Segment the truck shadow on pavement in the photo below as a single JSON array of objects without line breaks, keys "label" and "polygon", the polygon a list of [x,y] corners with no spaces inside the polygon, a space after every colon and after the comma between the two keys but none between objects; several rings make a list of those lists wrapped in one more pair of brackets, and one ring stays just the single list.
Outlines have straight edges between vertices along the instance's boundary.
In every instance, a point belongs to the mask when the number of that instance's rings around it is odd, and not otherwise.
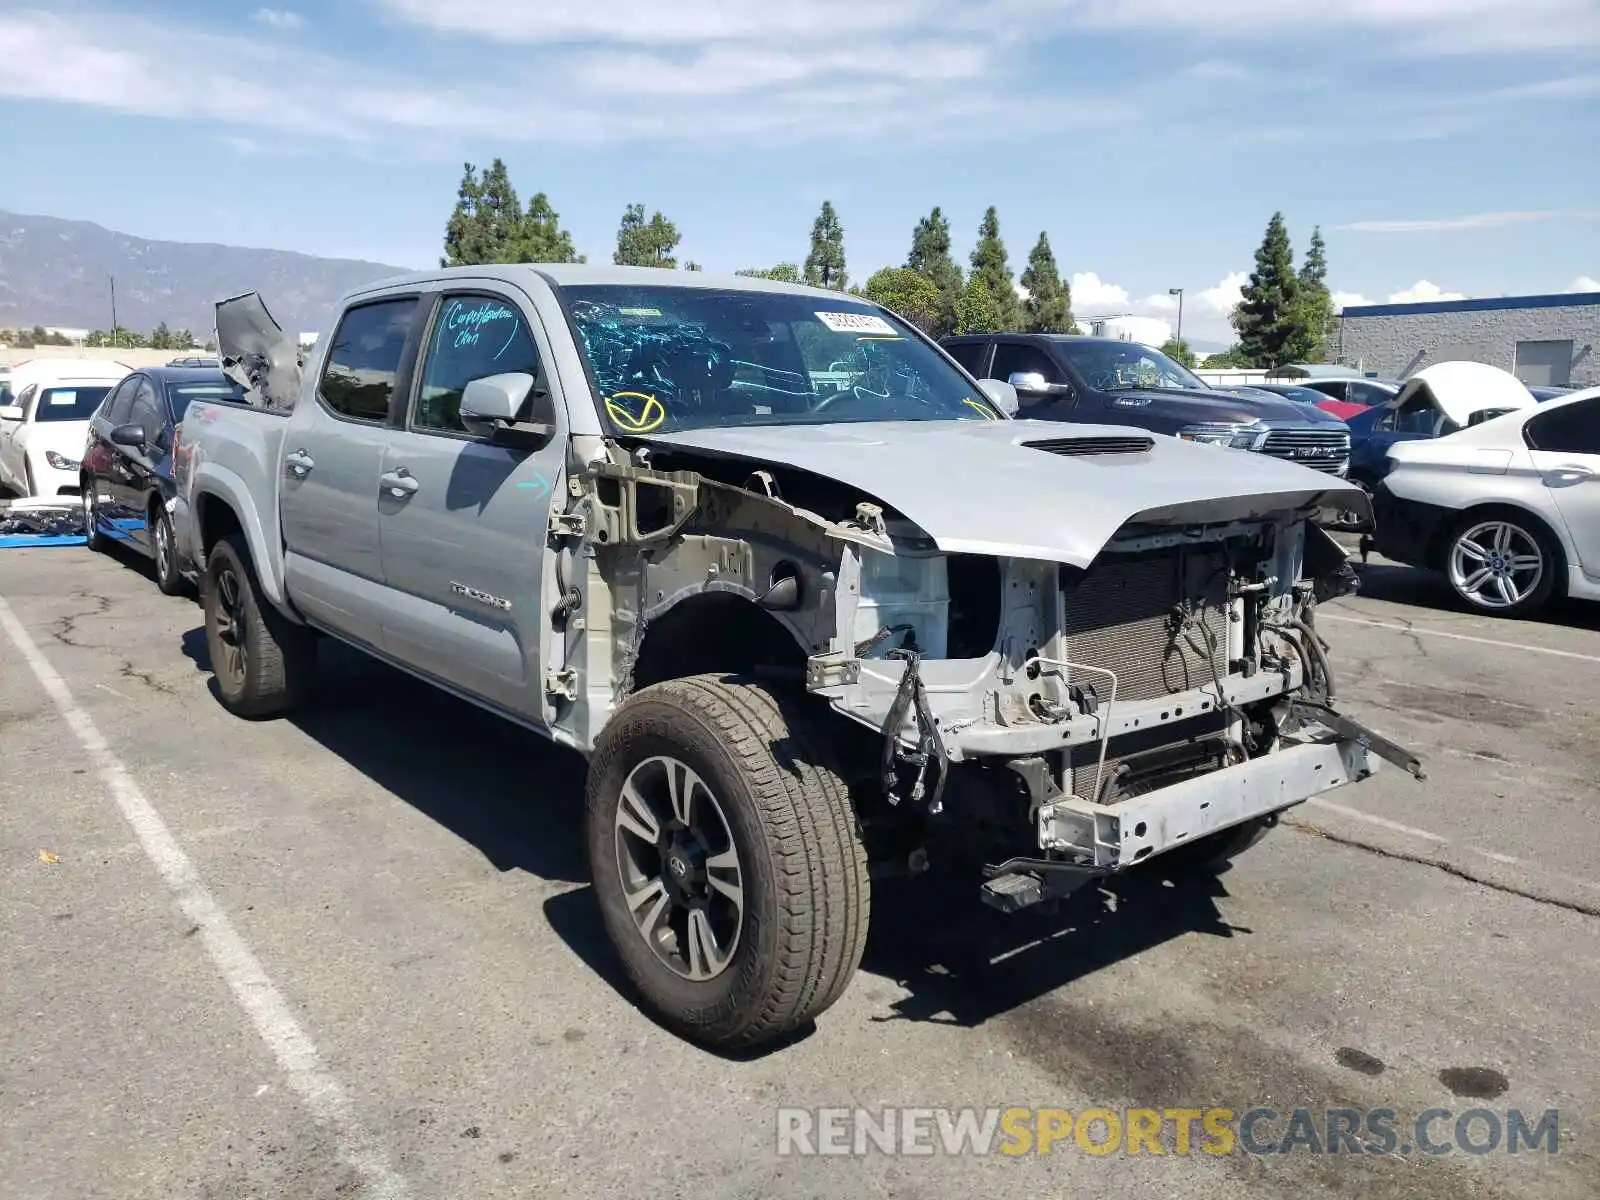
[{"label": "truck shadow on pavement", "polygon": [[[872,1018],[975,1027],[1117,962],[1189,933],[1226,937],[1253,932],[1224,923],[1215,901],[1227,892],[1215,872],[1168,878],[1153,865],[1117,880],[1085,887],[1056,905],[1005,916],[980,903],[978,875],[938,870],[918,878],[874,882],[872,923],[859,977],[853,986],[876,998],[875,976],[905,991]],[[588,884],[582,829],[585,764],[582,757],[328,638],[320,647],[317,702],[288,720],[325,748],[477,850],[499,871],[523,870],[550,882]],[[635,999],[606,935],[589,886],[562,891],[543,904],[550,927],[579,959],[631,1003]],[[183,634],[182,650],[203,672],[211,670],[202,628]],[[810,1035],[805,1031],[733,1058],[762,1058]]]},{"label": "truck shadow on pavement", "polygon": [[[319,646],[316,702],[287,719],[326,749],[481,852],[498,871],[524,870],[552,882],[588,882],[581,827],[585,762],[578,755],[329,638]],[[202,627],[183,634],[183,652],[203,671],[211,671]]]}]

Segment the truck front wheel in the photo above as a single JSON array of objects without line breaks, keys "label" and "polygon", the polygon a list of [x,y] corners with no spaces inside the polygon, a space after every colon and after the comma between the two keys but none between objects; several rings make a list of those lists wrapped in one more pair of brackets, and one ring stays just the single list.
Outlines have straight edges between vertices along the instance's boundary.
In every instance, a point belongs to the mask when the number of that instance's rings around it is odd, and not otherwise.
[{"label": "truck front wheel", "polygon": [[870,903],[866,858],[845,783],[831,764],[823,720],[805,701],[736,676],[705,675],[655,684],[633,695],[617,710],[597,740],[587,781],[587,845],[595,892],[606,928],[633,986],[661,1022],[689,1040],[723,1049],[749,1046],[782,1036],[816,1017],[840,997],[860,963]]},{"label": "truck front wheel", "polygon": [[208,553],[202,598],[207,645],[220,701],[227,710],[241,717],[255,718],[279,715],[299,705],[309,693],[315,669],[316,644],[313,632],[288,620],[261,596],[258,578],[242,535],[236,533],[219,540]]}]

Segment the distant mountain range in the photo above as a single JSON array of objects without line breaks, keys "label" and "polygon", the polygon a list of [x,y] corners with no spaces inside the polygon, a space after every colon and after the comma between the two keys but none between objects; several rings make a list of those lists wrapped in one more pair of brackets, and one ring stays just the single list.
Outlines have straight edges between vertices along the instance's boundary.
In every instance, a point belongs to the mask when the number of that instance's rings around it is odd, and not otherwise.
[{"label": "distant mountain range", "polygon": [[261,291],[276,319],[290,332],[321,329],[340,295],[369,281],[404,272],[405,268],[354,260],[321,258],[292,252],[143,239],[86,222],[0,212],[0,328],[44,326],[107,330],[111,323],[110,277],[115,277],[118,325],[145,334],[163,321],[174,331],[187,328],[203,342],[212,334],[215,301],[251,290]]}]

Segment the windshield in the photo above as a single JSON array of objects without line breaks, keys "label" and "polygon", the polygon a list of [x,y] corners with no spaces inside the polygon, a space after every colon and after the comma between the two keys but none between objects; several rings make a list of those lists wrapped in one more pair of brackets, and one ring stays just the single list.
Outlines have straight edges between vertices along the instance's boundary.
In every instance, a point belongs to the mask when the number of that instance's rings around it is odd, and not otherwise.
[{"label": "windshield", "polygon": [[43,389],[36,403],[34,419],[36,423],[74,421],[86,421],[91,418],[112,385],[95,386],[53,387]]},{"label": "windshield", "polygon": [[1131,342],[1094,341],[1078,342],[1063,341],[1058,347],[1076,369],[1090,388],[1104,392],[1144,389],[1183,389],[1208,390],[1208,385],[1180,364],[1159,351]]},{"label": "windshield", "polygon": [[712,426],[778,425],[891,420],[997,420],[1005,418],[942,355],[896,319],[845,295],[829,298],[768,292],[665,286],[576,285],[561,289],[607,418],[616,433],[637,434]]},{"label": "windshield", "polygon": [[172,411],[174,423],[181,422],[190,403],[195,399],[240,402],[244,402],[244,392],[240,386],[219,375],[216,382],[171,383],[167,384],[167,393]]}]

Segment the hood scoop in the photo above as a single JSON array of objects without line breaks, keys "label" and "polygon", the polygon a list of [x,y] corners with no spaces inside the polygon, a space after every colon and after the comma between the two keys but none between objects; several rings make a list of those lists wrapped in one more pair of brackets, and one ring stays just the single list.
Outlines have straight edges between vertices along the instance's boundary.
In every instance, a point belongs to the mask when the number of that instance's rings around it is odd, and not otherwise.
[{"label": "hood scoop", "polygon": [[1154,442],[1151,437],[1143,435],[1122,435],[1118,436],[1093,436],[1026,441],[1021,444],[1030,448],[1062,456],[1081,457],[1101,455],[1148,453],[1153,449]]}]

